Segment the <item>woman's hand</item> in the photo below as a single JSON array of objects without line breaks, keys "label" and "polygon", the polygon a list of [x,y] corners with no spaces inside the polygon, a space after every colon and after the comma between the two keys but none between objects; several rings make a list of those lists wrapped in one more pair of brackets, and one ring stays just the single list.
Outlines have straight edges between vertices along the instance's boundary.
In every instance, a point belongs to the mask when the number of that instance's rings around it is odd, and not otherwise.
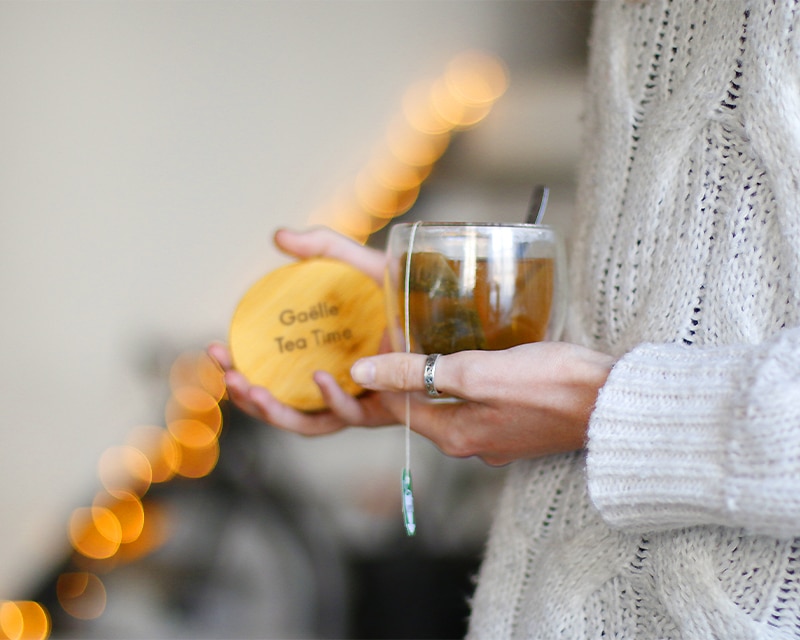
[{"label": "woman's hand", "polygon": [[[274,426],[306,435],[320,435],[334,432],[351,425],[373,426],[394,424],[398,421],[384,406],[381,400],[382,394],[368,393],[359,398],[354,398],[342,390],[332,376],[322,371],[315,372],[314,377],[330,410],[316,413],[305,413],[279,402],[267,389],[251,385],[243,375],[234,369],[230,352],[223,344],[212,344],[207,351],[223,368],[229,396],[233,403],[248,414]],[[275,233],[275,243],[284,252],[299,258],[324,257],[338,259],[359,269],[382,286],[386,258],[383,252],[363,246],[327,228],[318,227],[299,232],[282,229]]]},{"label": "woman's hand", "polygon": [[[501,351],[466,351],[440,357],[436,363],[436,389],[462,401],[454,403],[430,403],[416,394],[411,413],[411,428],[432,441],[446,454],[459,457],[478,456],[489,464],[500,465],[516,460],[581,449],[585,444],[588,422],[600,389],[605,382],[614,362],[613,357],[567,343],[539,342]],[[392,415],[402,416],[404,409],[402,391],[422,391],[425,355],[391,353],[358,360],[350,371],[355,381],[366,388],[381,392],[393,392],[382,396],[383,403]]]},{"label": "woman's hand", "polygon": [[229,350],[223,344],[211,344],[208,349],[209,355],[217,361],[223,369],[229,397],[234,404],[246,413],[270,425],[306,436],[324,435],[338,431],[348,426],[377,426],[398,424],[398,419],[383,405],[382,397],[388,394],[368,393],[358,398],[353,397],[340,388],[332,376],[324,371],[315,372],[314,381],[318,385],[327,404],[331,409],[313,413],[302,412],[280,402],[265,388],[253,385],[239,372],[233,368]]}]

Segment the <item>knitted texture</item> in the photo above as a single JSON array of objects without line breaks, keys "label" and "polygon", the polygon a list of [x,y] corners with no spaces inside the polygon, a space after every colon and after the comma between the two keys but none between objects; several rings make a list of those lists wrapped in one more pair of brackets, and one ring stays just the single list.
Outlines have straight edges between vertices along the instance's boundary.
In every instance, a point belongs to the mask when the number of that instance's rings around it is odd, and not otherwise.
[{"label": "knitted texture", "polygon": [[497,511],[473,603],[470,638],[627,638],[666,639],[800,638],[800,368],[800,6],[796,0],[600,0],[592,32],[585,124],[586,136],[578,193],[581,228],[570,244],[572,275],[568,339],[620,357],[592,412],[587,452],[518,463],[511,469]]}]

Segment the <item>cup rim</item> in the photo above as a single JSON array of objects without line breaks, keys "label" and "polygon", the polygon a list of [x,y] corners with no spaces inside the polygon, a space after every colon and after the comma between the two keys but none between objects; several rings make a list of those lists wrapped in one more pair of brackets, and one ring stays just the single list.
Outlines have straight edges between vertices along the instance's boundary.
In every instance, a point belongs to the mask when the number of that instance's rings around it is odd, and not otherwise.
[{"label": "cup rim", "polygon": [[453,228],[457,227],[468,228],[510,228],[555,231],[554,226],[547,224],[539,224],[515,222],[476,222],[438,221],[402,221],[404,222],[394,222],[391,228],[400,227],[410,227],[416,225],[418,227],[433,228],[437,227],[446,228]]}]

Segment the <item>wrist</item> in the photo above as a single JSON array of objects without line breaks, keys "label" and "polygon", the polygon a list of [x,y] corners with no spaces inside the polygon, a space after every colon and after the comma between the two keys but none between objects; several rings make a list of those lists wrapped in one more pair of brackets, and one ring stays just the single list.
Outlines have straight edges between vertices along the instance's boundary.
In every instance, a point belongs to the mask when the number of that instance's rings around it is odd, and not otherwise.
[{"label": "wrist", "polygon": [[589,423],[596,406],[601,389],[605,385],[617,359],[607,354],[587,349],[582,349],[579,365],[574,370],[574,378],[572,385],[575,393],[570,411],[572,422],[575,426],[574,439],[575,448],[584,448],[588,440]]}]

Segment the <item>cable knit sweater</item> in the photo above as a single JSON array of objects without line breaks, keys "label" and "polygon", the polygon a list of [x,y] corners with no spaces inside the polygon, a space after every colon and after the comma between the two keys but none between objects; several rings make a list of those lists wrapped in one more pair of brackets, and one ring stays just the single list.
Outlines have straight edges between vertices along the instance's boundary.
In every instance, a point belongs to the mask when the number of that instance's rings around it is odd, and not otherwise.
[{"label": "cable knit sweater", "polygon": [[470,638],[569,638],[724,639],[800,637],[800,53],[800,3],[796,0],[599,0],[591,39],[585,151],[577,197],[583,225],[571,246],[573,304],[568,339],[620,357],[598,399],[591,421],[586,452],[515,464],[499,504],[473,604]]}]

